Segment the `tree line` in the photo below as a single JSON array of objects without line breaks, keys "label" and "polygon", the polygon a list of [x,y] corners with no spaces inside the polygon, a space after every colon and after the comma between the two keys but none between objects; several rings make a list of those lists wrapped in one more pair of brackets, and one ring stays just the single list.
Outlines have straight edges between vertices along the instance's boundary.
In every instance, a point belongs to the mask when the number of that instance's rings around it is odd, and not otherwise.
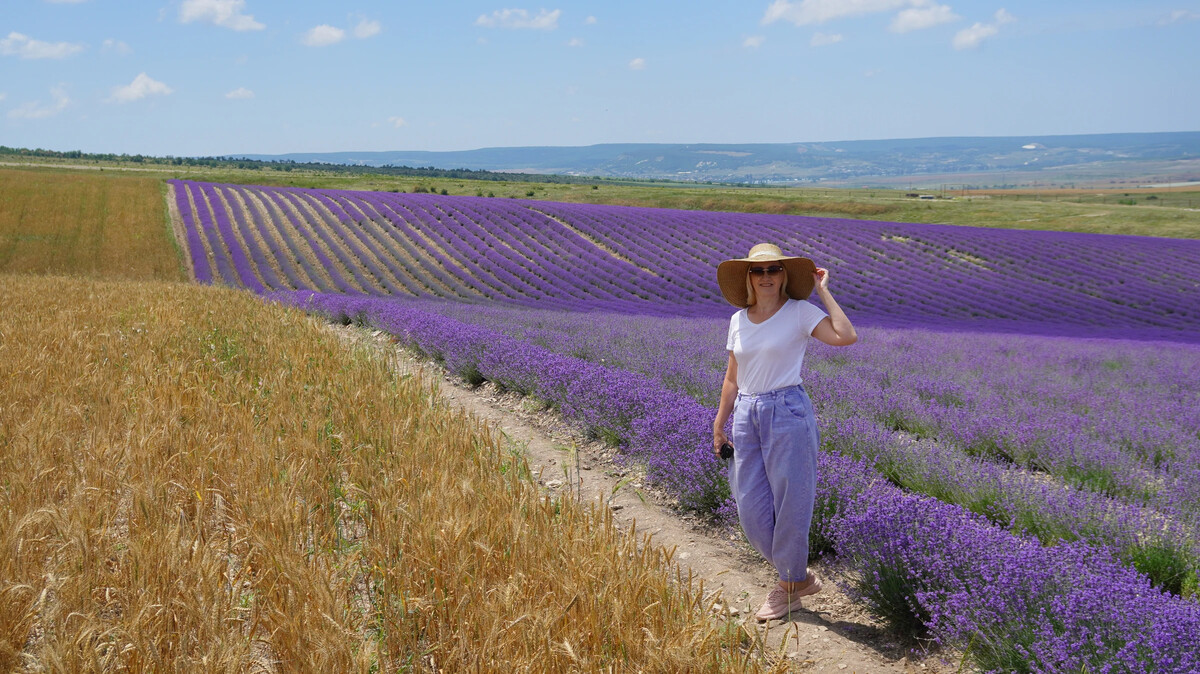
[{"label": "tree line", "polygon": [[[319,162],[298,162],[290,160],[258,160],[225,156],[199,157],[152,156],[139,154],[87,153],[77,150],[61,151],[0,146],[0,156],[8,156],[114,162],[168,166],[202,167],[224,169],[291,171],[316,171],[357,175],[366,174],[494,181],[575,184],[585,184],[611,180],[600,177],[592,177],[546,174],[510,173],[461,168],[449,169],[387,165],[377,167]],[[640,180],[636,182],[664,182],[652,180],[646,181]],[[630,182],[625,178],[619,182]]]}]

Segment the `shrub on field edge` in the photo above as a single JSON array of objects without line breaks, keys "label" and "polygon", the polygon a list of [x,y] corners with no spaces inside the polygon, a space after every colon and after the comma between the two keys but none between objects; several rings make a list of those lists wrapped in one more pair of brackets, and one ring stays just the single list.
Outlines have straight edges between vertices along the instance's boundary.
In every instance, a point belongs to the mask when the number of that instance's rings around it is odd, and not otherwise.
[{"label": "shrub on field edge", "polygon": [[943,643],[967,644],[967,655],[985,671],[1108,671],[1118,662],[1122,672],[1194,671],[1200,660],[1192,645],[1200,629],[1200,606],[1156,589],[1144,575],[1114,559],[1108,551],[1081,543],[1063,543],[1048,549],[1032,538],[1015,536],[962,509],[926,497],[901,493],[892,487],[861,491],[845,514],[833,522],[833,536],[840,562],[850,573],[849,594],[904,633],[915,636],[928,633]]}]

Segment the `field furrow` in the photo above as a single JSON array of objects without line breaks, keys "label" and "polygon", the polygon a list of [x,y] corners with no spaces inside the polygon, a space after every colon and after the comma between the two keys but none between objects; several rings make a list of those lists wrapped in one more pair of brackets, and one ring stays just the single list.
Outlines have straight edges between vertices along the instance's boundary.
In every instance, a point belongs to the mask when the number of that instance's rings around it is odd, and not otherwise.
[{"label": "field furrow", "polygon": [[291,254],[291,258],[315,284],[320,285],[332,291],[345,291],[346,286],[340,274],[312,243],[307,233],[295,223],[283,209],[273,195],[265,192],[248,192],[261,208],[264,215],[264,221],[270,225]]},{"label": "field furrow", "polygon": [[271,257],[288,279],[289,284],[298,288],[311,284],[315,286],[324,284],[308,262],[295,248],[291,239],[285,237],[284,232],[276,226],[273,218],[266,205],[257,194],[245,190],[237,186],[231,186],[230,190],[237,195],[245,208],[249,221],[253,222],[256,231],[266,245]]},{"label": "field furrow", "polygon": [[195,222],[195,213],[186,186],[174,182],[170,187],[174,196],[178,213],[182,221],[182,226],[186,234],[186,248],[190,259],[193,277],[200,283],[211,284],[212,280],[212,264],[210,260],[210,253],[201,238],[200,231]]},{"label": "field furrow", "polygon": [[308,200],[310,207],[328,222],[336,223],[342,231],[355,239],[355,245],[361,262],[367,269],[389,293],[400,295],[417,295],[405,282],[406,274],[400,273],[400,267],[394,260],[389,260],[375,243],[373,239],[366,234],[364,227],[347,215],[340,205],[322,194],[306,194],[301,196]]},{"label": "field furrow", "polygon": [[306,212],[295,194],[284,190],[271,190],[270,195],[276,202],[284,216],[290,218],[293,225],[313,250],[315,258],[322,264],[337,271],[334,280],[339,286],[342,292],[368,293],[368,289],[373,287],[360,270],[360,266],[346,250],[347,242],[338,233],[330,232],[324,223],[318,223],[312,215]]},{"label": "field furrow", "polygon": [[326,197],[352,220],[384,253],[380,256],[410,293],[416,296],[429,295],[439,297],[452,297],[457,296],[451,286],[424,272],[423,266],[414,255],[421,255],[396,228],[390,226],[378,210],[363,201],[352,201],[337,193],[332,193]]},{"label": "field furrow", "polygon": [[235,267],[230,252],[221,240],[221,236],[213,219],[212,212],[202,192],[203,186],[196,183],[188,183],[186,187],[195,222],[201,232],[201,237],[206,247],[208,258],[214,272],[214,281],[233,287],[241,286],[241,280]]},{"label": "field furrow", "polygon": [[330,233],[328,240],[333,247],[339,260],[352,270],[354,277],[365,290],[391,294],[398,291],[391,281],[379,267],[371,252],[362,247],[362,241],[357,238],[354,231],[346,228],[328,209],[324,209],[308,195],[303,193],[289,195],[293,204],[303,216],[317,227]]},{"label": "field furrow", "polygon": [[249,226],[248,206],[242,199],[241,195],[225,186],[221,186],[215,191],[225,210],[232,215],[236,231],[241,239],[246,245],[257,272],[266,288],[277,289],[295,289],[299,284],[285,284],[280,278],[285,276],[272,246],[264,240],[261,228]]},{"label": "field furrow", "polygon": [[241,285],[254,292],[264,292],[258,261],[251,263],[249,250],[247,243],[232,226],[231,217],[225,206],[212,185],[203,185],[200,195],[204,205],[211,214],[224,247],[229,253]]},{"label": "field furrow", "polygon": [[439,248],[431,243],[408,218],[412,215],[406,210],[393,208],[391,204],[381,199],[373,199],[363,197],[390,225],[399,236],[399,240],[407,244],[406,249],[413,257],[421,261],[423,266],[435,274],[438,279],[458,297],[462,298],[479,297],[481,291],[469,286],[469,275]]}]

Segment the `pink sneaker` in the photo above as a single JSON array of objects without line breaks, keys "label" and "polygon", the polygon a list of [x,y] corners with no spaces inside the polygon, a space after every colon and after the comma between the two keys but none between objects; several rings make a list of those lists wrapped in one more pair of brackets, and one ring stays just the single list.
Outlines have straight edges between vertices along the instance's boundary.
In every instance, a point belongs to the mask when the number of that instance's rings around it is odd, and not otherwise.
[{"label": "pink sneaker", "polygon": [[782,585],[776,584],[769,594],[756,615],[757,621],[762,622],[783,618],[802,607],[801,598],[807,596],[813,595],[821,591],[822,585],[820,579],[809,570],[808,574],[812,581],[809,585],[801,589],[789,593]]}]

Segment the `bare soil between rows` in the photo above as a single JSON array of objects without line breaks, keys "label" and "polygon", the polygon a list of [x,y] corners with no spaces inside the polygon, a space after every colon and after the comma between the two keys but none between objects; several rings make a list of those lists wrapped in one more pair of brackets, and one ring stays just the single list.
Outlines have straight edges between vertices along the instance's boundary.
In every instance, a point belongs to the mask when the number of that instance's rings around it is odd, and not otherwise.
[{"label": "bare soil between rows", "polygon": [[673,510],[673,499],[645,485],[639,468],[619,461],[615,448],[588,438],[578,428],[516,394],[501,392],[489,382],[476,389],[398,346],[390,336],[379,331],[349,326],[330,326],[347,343],[379,350],[400,374],[418,376],[435,385],[440,400],[467,413],[508,442],[524,451],[533,475],[544,489],[610,508],[618,525],[649,535],[652,544],[675,550],[674,559],[684,576],[702,580],[706,591],[720,592],[719,605],[726,619],[738,621],[763,637],[765,659],[786,662],[793,671],[862,673],[875,672],[958,672],[959,654],[926,651],[921,644],[905,643],[882,628],[863,608],[850,600],[838,587],[839,575],[835,565],[817,562],[811,566],[824,581],[822,593],[804,600],[804,610],[792,614],[788,620],[757,624],[753,615],[778,577],[772,568],[746,544],[740,533]]}]

